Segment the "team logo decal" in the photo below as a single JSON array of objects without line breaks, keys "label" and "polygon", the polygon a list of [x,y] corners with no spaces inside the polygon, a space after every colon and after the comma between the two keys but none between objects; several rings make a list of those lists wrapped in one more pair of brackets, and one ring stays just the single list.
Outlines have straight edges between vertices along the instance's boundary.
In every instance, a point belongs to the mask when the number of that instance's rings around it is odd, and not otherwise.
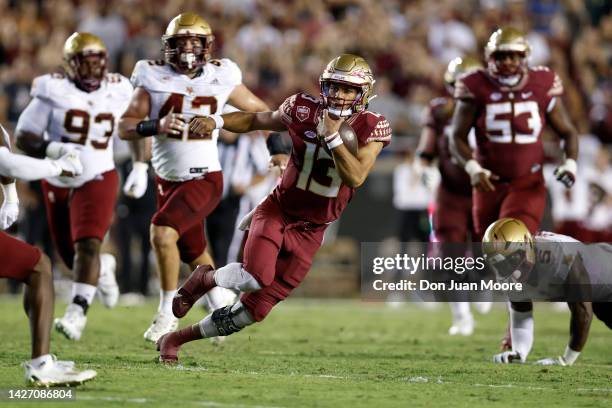
[{"label": "team logo decal", "polygon": [[502,94],[495,92],[491,94],[491,100],[496,101],[500,100],[502,98]]},{"label": "team logo decal", "polygon": [[317,136],[316,132],[309,130],[308,130],[304,132],[305,137],[306,137],[311,139],[316,137]]},{"label": "team logo decal", "polygon": [[310,113],[310,108],[305,106],[298,106],[296,110],[296,115],[298,119],[302,122],[306,120],[309,117]]}]

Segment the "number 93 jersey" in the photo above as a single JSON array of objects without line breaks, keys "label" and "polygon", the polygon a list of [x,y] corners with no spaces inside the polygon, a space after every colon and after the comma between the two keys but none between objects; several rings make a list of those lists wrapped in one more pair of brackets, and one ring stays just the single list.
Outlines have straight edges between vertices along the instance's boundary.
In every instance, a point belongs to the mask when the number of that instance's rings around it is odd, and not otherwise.
[{"label": "number 93 jersey", "polygon": [[[171,112],[182,113],[187,124],[194,117],[221,113],[231,93],[242,81],[242,75],[238,66],[229,59],[210,60],[203,67],[200,74],[193,78],[178,73],[162,61],[141,60],[136,64],[131,79],[133,86],[144,88],[150,96],[150,107],[149,118],[154,119],[161,119]],[[181,135],[162,134],[155,137],[153,141],[152,164],[158,176],[169,181],[184,181],[199,177],[208,172],[220,171],[221,167],[218,156],[217,141],[219,130],[214,130],[210,135],[203,135],[190,132],[187,125]]]},{"label": "number 93 jersey", "polygon": [[25,131],[44,136],[45,140],[73,144],[80,149],[80,160],[84,169],[83,174],[78,177],[55,177],[46,180],[51,184],[58,187],[78,187],[93,179],[98,175],[115,168],[113,157],[112,139],[117,133],[118,121],[127,108],[133,89],[128,79],[118,74],[108,73],[99,88],[89,93],[81,90],[68,78],[62,74],[54,73],[37,77],[33,80],[31,91],[32,100],[20,116],[17,126],[17,131]]},{"label": "number 93 jersey", "polygon": [[556,100],[563,92],[562,82],[555,72],[546,67],[531,67],[515,87],[502,86],[483,69],[478,70],[459,78],[455,88],[455,98],[473,101],[477,108],[477,116],[475,125],[477,146],[476,157],[480,164],[499,176],[505,181],[528,175],[541,169],[544,158],[544,154],[541,136],[546,120],[546,114],[552,110]]}]

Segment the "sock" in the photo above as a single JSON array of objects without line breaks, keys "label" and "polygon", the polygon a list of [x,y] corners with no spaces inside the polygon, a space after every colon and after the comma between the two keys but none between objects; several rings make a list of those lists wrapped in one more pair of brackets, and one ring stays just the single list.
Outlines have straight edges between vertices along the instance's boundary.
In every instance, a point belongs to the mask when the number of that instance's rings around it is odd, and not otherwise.
[{"label": "sock", "polygon": [[200,339],[202,338],[201,332],[197,324],[194,324],[181,329],[170,333],[170,337],[168,340],[173,343],[177,345],[181,345],[188,342]]},{"label": "sock", "polygon": [[510,309],[511,335],[512,341],[512,350],[519,353],[523,362],[525,361],[532,347],[534,338],[533,333],[534,326],[533,313],[532,311],[526,312],[518,312],[511,308]]},{"label": "sock", "polygon": [[241,263],[230,263],[225,266],[220,268],[215,271],[214,278],[218,286],[229,289],[245,292],[250,292],[258,290],[262,288],[258,281],[247,271],[243,268]]},{"label": "sock", "polygon": [[472,319],[472,318],[468,302],[449,302],[450,307],[453,320],[453,323],[468,319]]},{"label": "sock", "polygon": [[84,283],[74,282],[72,286],[72,302],[81,306],[86,314],[88,308],[92,303],[97,289],[96,286],[91,285]]},{"label": "sock", "polygon": [[178,290],[165,291],[160,289],[160,300],[158,308],[158,312],[161,312],[165,314],[172,314],[172,301]]},{"label": "sock", "polygon": [[31,358],[30,365],[36,368],[40,368],[43,364],[47,364],[52,361],[52,358],[50,354],[45,354],[32,359]]},{"label": "sock", "polygon": [[204,295],[206,300],[207,304],[208,311],[213,311],[217,309],[225,306],[234,304],[236,302],[237,298],[236,294],[232,291],[228,289],[221,287],[217,286],[212,289]]}]

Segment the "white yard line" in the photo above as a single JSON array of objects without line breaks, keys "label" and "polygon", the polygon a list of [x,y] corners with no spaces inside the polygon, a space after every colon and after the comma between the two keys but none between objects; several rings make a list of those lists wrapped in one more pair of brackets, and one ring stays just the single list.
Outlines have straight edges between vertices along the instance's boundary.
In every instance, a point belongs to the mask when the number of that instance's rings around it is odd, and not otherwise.
[{"label": "white yard line", "polygon": [[[181,401],[181,403],[186,403],[192,405],[209,407],[232,408],[283,408],[285,407],[262,405],[250,405],[242,404],[224,403],[215,401],[203,400],[195,400],[193,401]],[[158,402],[149,398],[125,398],[115,397],[93,396],[81,396],[77,396],[77,400],[88,401],[107,401],[142,404],[153,404]]]}]

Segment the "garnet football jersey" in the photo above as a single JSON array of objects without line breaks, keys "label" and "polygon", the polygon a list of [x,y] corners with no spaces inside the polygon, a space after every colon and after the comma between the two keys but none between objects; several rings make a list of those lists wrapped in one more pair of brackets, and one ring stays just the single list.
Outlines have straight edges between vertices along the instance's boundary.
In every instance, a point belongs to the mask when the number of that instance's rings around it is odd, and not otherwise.
[{"label": "garnet football jersey", "polygon": [[544,153],[541,139],[541,135],[546,122],[546,115],[554,106],[555,97],[563,93],[562,81],[553,71],[545,67],[532,67],[516,86],[511,88],[503,86],[492,77],[483,68],[458,79],[455,90],[455,98],[473,100],[478,109],[477,118],[475,123],[477,144],[476,157],[479,163],[485,168],[500,176],[503,181],[511,180],[540,170],[544,159]]},{"label": "garnet football jersey", "polygon": [[31,96],[34,98],[19,118],[17,129],[37,134],[44,134],[45,140],[74,144],[81,147],[80,160],[83,166],[83,174],[77,177],[54,177],[46,180],[51,184],[58,187],[78,187],[91,180],[96,176],[115,168],[113,157],[112,138],[116,136],[119,119],[128,106],[132,91],[132,86],[126,78],[118,74],[107,74],[99,89],[91,92],[82,91],[68,78],[61,74],[54,73],[36,77],[32,83]]},{"label": "garnet football jersey", "polygon": [[[306,93],[299,93],[286,99],[279,109],[283,122],[287,127],[293,143],[291,156],[281,182],[274,191],[274,196],[279,202],[285,213],[302,220],[318,224],[328,223],[337,219],[352,197],[354,190],[343,183],[335,167],[333,159],[318,140],[316,129],[322,109],[321,100]],[[363,111],[352,116],[346,120],[357,136],[359,148],[373,141],[382,142],[385,146],[390,143],[391,129],[386,119],[380,114],[368,111]]]},{"label": "garnet football jersey", "polygon": [[[157,119],[166,116],[172,108],[174,113],[182,113],[187,123],[195,116],[204,116],[221,113],[231,93],[242,81],[242,75],[238,66],[229,59],[210,60],[203,66],[201,74],[193,78],[178,73],[162,61],[141,60],[136,64],[131,79],[134,87],[143,87],[151,96],[151,109],[148,116],[152,119]],[[204,136],[191,133],[187,125],[182,135],[158,135],[153,138],[152,164],[158,177],[170,181],[184,181],[199,177],[206,173],[221,170],[217,147],[218,130],[214,130],[211,135]]]}]

